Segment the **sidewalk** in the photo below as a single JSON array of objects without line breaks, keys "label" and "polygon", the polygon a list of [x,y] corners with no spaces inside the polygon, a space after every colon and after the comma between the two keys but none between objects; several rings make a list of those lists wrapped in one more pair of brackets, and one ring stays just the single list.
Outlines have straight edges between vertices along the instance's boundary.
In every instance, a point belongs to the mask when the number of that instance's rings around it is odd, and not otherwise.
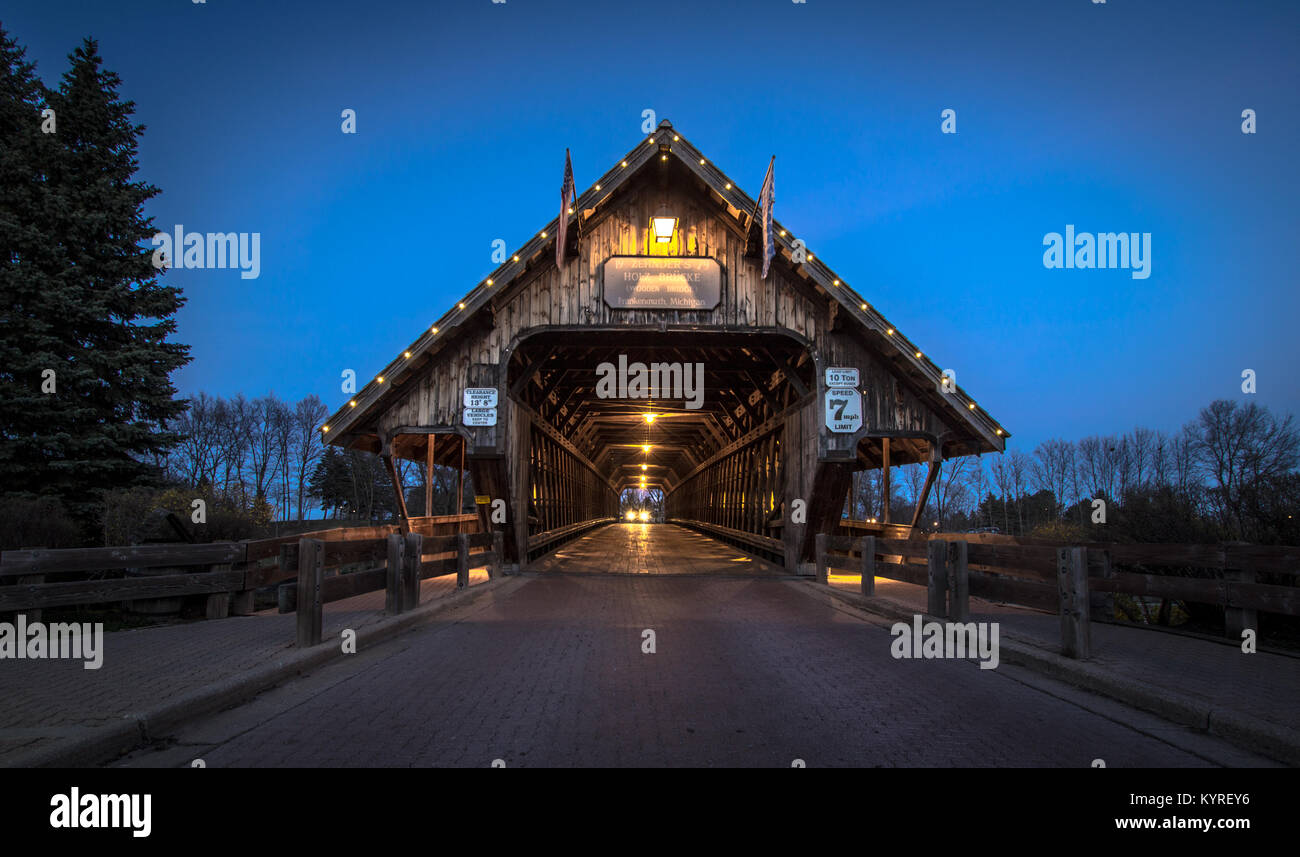
[{"label": "sidewalk", "polygon": [[[368,635],[446,602],[456,593],[454,574],[422,580],[419,608],[395,618],[384,614],[385,590],[378,590],[323,605],[322,645],[305,650],[295,648],[296,613],[280,614],[274,608],[247,616],[104,633],[103,665],[97,670],[84,669],[81,659],[0,660],[0,767],[46,764],[67,765],[92,764],[114,754],[112,748],[146,739],[147,724],[163,711],[171,718],[215,704],[214,691],[225,695],[230,705],[261,690],[255,686],[341,656],[340,635],[344,629],[357,630],[359,643]],[[489,581],[485,567],[471,570],[469,593]]]},{"label": "sidewalk", "polygon": [[[1300,656],[1271,652],[1243,653],[1239,644],[1226,640],[1220,642],[1151,629],[1096,622],[1091,623],[1091,659],[1080,661],[1060,656],[1060,628],[1057,614],[970,598],[970,621],[999,622],[1001,660],[1032,668],[1067,682],[1152,712],[1170,720],[1215,734],[1239,746],[1271,756],[1292,765],[1300,765]],[[838,600],[858,606],[890,621],[907,621],[926,610],[926,587],[877,577],[874,599],[863,599],[859,592],[860,576],[831,573],[828,586]]]}]

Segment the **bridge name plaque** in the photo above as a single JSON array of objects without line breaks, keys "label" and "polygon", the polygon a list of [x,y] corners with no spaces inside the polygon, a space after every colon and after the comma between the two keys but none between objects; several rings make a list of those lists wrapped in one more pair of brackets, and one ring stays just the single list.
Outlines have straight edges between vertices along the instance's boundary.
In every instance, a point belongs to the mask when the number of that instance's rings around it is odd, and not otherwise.
[{"label": "bridge name plaque", "polygon": [[711,310],[720,304],[722,275],[721,264],[714,258],[697,258],[642,256],[614,256],[606,260],[603,267],[604,300],[613,309],[648,309]]}]

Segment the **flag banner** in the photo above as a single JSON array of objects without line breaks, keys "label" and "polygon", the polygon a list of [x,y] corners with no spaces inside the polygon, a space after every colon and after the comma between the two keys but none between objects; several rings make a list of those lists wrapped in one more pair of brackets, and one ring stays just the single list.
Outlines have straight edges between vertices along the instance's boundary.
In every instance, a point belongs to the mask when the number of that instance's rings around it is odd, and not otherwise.
[{"label": "flag banner", "polygon": [[576,188],[574,183],[569,150],[566,147],[566,160],[561,192],[561,207],[557,232],[556,255],[556,261],[557,267],[563,267],[567,237],[567,230],[570,204],[576,200]]},{"label": "flag banner", "polygon": [[758,205],[763,241],[763,248],[762,253],[763,261],[762,278],[766,280],[771,260],[775,254],[775,247],[773,231],[774,175],[774,156],[773,156],[761,188]]}]

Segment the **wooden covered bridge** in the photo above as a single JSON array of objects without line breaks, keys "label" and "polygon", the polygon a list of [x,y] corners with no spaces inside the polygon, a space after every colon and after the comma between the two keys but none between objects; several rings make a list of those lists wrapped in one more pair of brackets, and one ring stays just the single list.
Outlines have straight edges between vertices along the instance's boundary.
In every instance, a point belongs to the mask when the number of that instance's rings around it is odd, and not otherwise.
[{"label": "wooden covered bridge", "polygon": [[[437,319],[321,427],[327,442],[382,455],[397,485],[393,458],[468,469],[483,528],[503,530],[506,561],[523,564],[587,529],[615,520],[622,491],[642,488],[662,492],[665,517],[805,572],[812,558],[816,534],[837,531],[854,470],[887,467],[928,461],[927,495],[942,458],[1002,451],[1007,432],[913,343],[780,222],[773,222],[774,256],[764,277],[763,238],[752,198],[666,121],[578,197],[564,215],[541,228],[446,314]],[[898,535],[917,523],[884,519],[881,534]],[[410,522],[399,490],[399,512]]]}]

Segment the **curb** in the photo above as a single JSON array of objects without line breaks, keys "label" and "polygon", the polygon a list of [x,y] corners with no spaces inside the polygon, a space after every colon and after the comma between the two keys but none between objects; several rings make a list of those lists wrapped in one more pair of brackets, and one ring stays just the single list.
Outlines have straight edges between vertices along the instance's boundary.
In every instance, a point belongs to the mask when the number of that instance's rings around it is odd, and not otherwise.
[{"label": "curb", "polygon": [[[1109,674],[1096,665],[1066,657],[1013,634],[1002,633],[999,646],[1000,660],[1021,666],[1156,715],[1175,724],[1187,726],[1220,738],[1239,748],[1260,754],[1292,766],[1300,766],[1300,731],[1236,711],[1219,708],[1201,700],[1157,689],[1143,683]],[[821,584],[796,582],[791,584],[827,602],[839,602],[877,619],[910,622],[917,612],[881,597],[868,602],[862,595],[846,593]],[[922,613],[928,620],[945,621]]]},{"label": "curb", "polygon": [[[221,679],[188,692],[157,707],[126,715],[116,724],[88,729],[86,735],[61,741],[52,746],[3,760],[0,767],[11,768],[53,767],[58,768],[95,766],[141,747],[185,722],[238,705],[287,680],[346,657],[334,638],[306,650],[293,650],[249,671]],[[357,630],[357,645],[376,645],[428,623],[444,610],[469,605],[490,593],[507,594],[525,583],[527,578],[507,576],[437,598],[404,613]]]}]

